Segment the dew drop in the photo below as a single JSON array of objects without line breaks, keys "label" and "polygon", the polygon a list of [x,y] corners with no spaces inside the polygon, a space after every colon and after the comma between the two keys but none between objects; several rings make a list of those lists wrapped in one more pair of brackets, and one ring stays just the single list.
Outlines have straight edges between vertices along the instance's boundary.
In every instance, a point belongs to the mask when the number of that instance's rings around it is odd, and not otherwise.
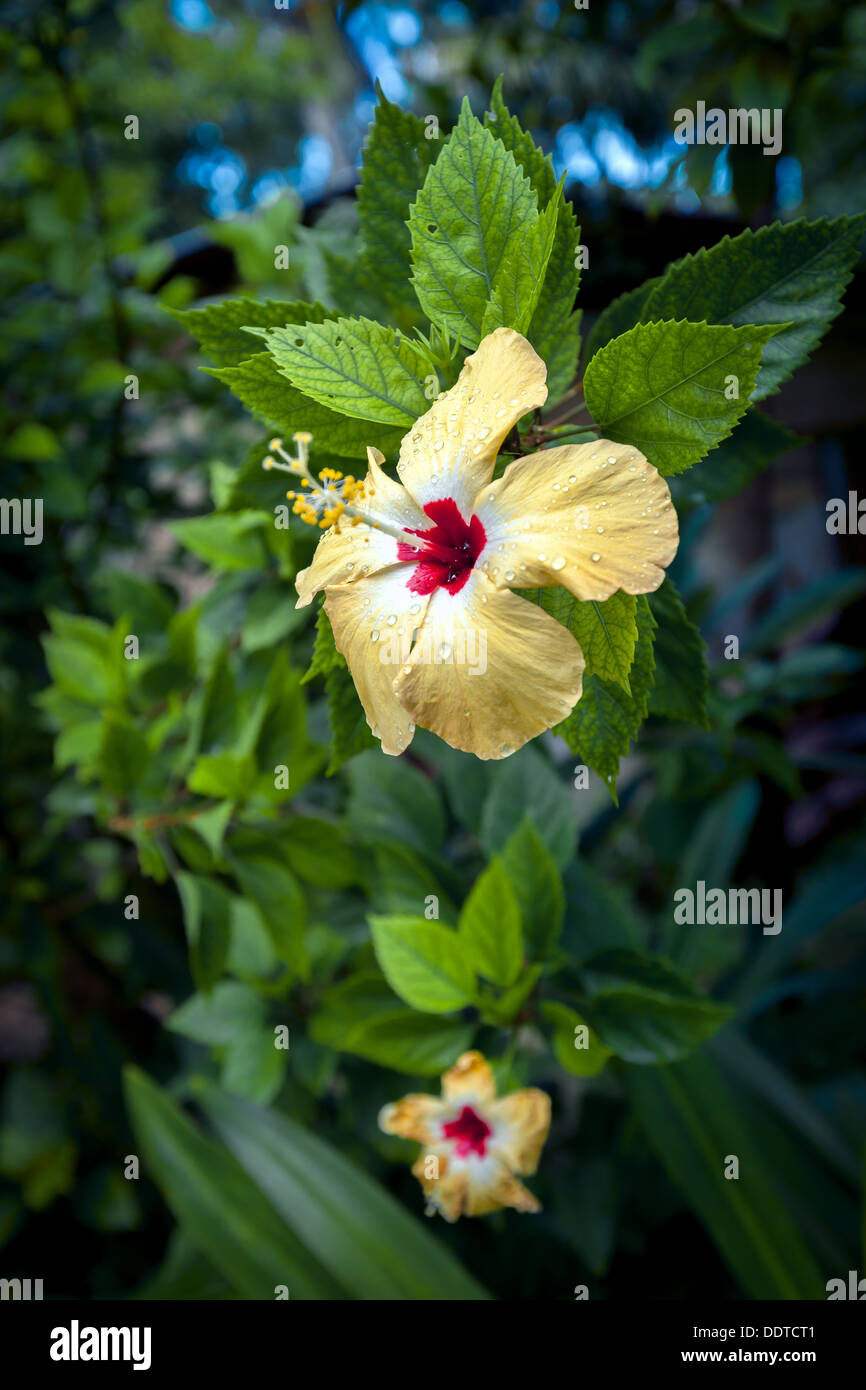
[{"label": "dew drop", "polygon": [[378,630],[374,629],[371,633],[371,641],[375,642],[379,640],[380,635]]},{"label": "dew drop", "polygon": [[516,577],[514,570],[506,570],[505,577],[506,581],[510,583],[514,581]]},{"label": "dew drop", "polygon": [[387,617],[386,621],[388,626],[394,626],[397,620],[396,615],[392,614]]},{"label": "dew drop", "polygon": [[597,562],[602,558],[598,552],[593,552],[590,559],[594,562]]}]

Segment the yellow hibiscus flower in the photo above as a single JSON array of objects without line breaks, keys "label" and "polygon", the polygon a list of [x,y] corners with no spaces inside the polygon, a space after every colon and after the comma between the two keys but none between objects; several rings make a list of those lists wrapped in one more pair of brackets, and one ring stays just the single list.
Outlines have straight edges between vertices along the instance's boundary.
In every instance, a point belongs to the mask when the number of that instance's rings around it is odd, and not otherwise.
[{"label": "yellow hibiscus flower", "polygon": [[325,469],[317,481],[306,467],[309,436],[297,436],[299,456],[279,465],[299,474],[307,490],[296,497],[295,510],[325,530],[311,565],[296,577],[301,608],[322,589],[337,648],[346,660],[370,726],[387,754],[401,754],[419,725],[482,759],[503,758],[568,715],[581,695],[584,657],[573,635],[538,606],[510,590],[562,584],[581,600],[603,600],[619,589],[635,595],[656,590],[677,549],[678,528],[668,486],[637,449],[606,440],[554,447],[511,462],[497,481],[492,481],[498,449],[517,420],[546,401],[546,367],[527,340],[514,330],[499,327],[466,359],[457,381],[407,433],[401,444],[396,481],[382,471],[383,454],[368,448],[369,471],[362,483]]},{"label": "yellow hibiscus flower", "polygon": [[466,1052],[442,1078],[442,1098],[415,1093],[383,1108],[378,1118],[382,1131],[422,1143],[422,1152],[411,1170],[420,1182],[429,1205],[451,1223],[463,1215],[474,1217],[508,1206],[522,1212],[539,1212],[541,1204],[516,1176],[534,1174],[550,1125],[551,1111],[549,1095],[535,1088],[524,1089],[498,1099],[490,1066],[479,1051]]}]

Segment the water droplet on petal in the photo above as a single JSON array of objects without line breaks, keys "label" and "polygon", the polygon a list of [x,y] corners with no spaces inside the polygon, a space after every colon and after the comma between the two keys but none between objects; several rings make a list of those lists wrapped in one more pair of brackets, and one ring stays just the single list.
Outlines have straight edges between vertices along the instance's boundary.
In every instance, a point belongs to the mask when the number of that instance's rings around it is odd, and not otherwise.
[{"label": "water droplet on petal", "polygon": [[593,552],[590,559],[594,562],[597,562],[602,558],[598,552]]},{"label": "water droplet on petal", "polygon": [[552,570],[558,571],[564,568],[566,563],[565,559],[560,556],[553,558],[551,564]]}]

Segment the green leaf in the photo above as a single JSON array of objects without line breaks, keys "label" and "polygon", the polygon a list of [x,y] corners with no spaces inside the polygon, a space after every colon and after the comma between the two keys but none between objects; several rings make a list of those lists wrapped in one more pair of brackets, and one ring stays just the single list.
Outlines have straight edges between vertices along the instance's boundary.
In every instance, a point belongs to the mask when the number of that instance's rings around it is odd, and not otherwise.
[{"label": "green leaf", "polygon": [[389,983],[398,995],[414,1008],[431,1013],[438,1013],[463,1008],[472,1002],[475,996],[474,976],[457,933],[437,922],[418,917],[402,916],[374,917],[369,920],[377,959]]},{"label": "green leaf", "polygon": [[255,327],[263,330],[310,322],[322,322],[333,315],[322,305],[293,301],[235,298],[216,304],[185,310],[168,310],[189,333],[197,339],[203,350],[219,367],[236,365],[251,356],[256,347],[255,336],[246,331],[246,327]]},{"label": "green leaf", "polygon": [[637,951],[619,949],[594,957],[581,968],[579,1010],[604,1044],[624,1060],[637,1065],[648,1065],[673,1061],[688,1055],[715,1033],[733,1012],[732,1008],[695,993],[688,981],[664,958],[647,956]]},{"label": "green leaf", "polygon": [[785,906],[783,930],[778,934],[761,938],[761,943],[737,983],[732,995],[739,1001],[754,1000],[756,994],[780,976],[780,972],[806,943],[817,939],[823,930],[852,908],[866,900],[866,865],[860,844],[833,853],[832,858],[810,869],[798,884],[792,901]]},{"label": "green leaf", "polygon": [[144,732],[131,722],[111,712],[102,725],[101,740],[99,748],[99,770],[105,790],[115,795],[128,796],[144,778],[150,766],[151,754]]},{"label": "green leaf", "polygon": [[438,1076],[452,1065],[455,1059],[472,1044],[473,1024],[429,1014],[418,1013],[406,1006],[387,986],[381,974],[364,971],[325,991],[319,1011],[311,1019],[310,1034],[319,1043],[360,1056],[379,1065],[411,1075]]},{"label": "green leaf", "polygon": [[637,639],[636,598],[619,590],[607,600],[580,602],[562,585],[541,590],[541,606],[574,635],[583,652],[586,662],[584,678],[595,675],[619,684],[629,691],[629,672],[632,666]]},{"label": "green leaf", "polygon": [[409,226],[412,242],[413,282],[422,308],[430,321],[469,347],[476,347],[480,339],[484,311],[513,242],[526,236],[537,216],[536,197],[511,153],[473,117],[468,99],[464,99],[459,121],[429,172],[410,211]]},{"label": "green leaf", "polygon": [[458,929],[464,956],[478,974],[495,984],[506,987],[514,983],[520,973],[523,961],[523,947],[520,911],[517,898],[502,862],[495,858],[477,879],[462,909]]},{"label": "green leaf", "polygon": [[576,855],[563,875],[566,898],[566,921],[562,939],[563,952],[571,960],[580,962],[606,949],[636,946],[642,935],[624,886],[608,884],[582,855]]},{"label": "green leaf", "polygon": [[666,578],[660,588],[648,598],[657,626],[654,645],[655,679],[648,707],[651,713],[708,727],[706,706],[708,689],[706,646],[697,627],[689,620],[681,599],[670,579]]},{"label": "green leaf", "polygon": [[700,504],[718,501],[741,492],[763,473],[773,459],[794,447],[800,442],[799,437],[780,424],[753,408],[748,410],[729,439],[725,440],[706,458],[685,473],[672,479],[671,492],[675,502]]},{"label": "green leaf", "polygon": [[241,647],[244,652],[254,652],[276,644],[302,626],[308,621],[308,613],[295,607],[296,594],[290,586],[278,579],[259,586],[251,596],[247,605],[241,637]]},{"label": "green leaf", "polygon": [[524,237],[512,241],[504,257],[484,313],[481,326],[481,337],[485,336],[501,326],[513,328],[522,334],[526,333],[536,308],[544,284],[557,226],[557,205],[552,202],[530,227]]},{"label": "green leaf", "polygon": [[378,843],[374,848],[376,874],[374,904],[389,913],[414,915],[432,894],[437,899],[438,919],[455,924],[459,914],[448,896],[444,893],[429,864],[415,851],[396,840],[392,844]]},{"label": "green leaf", "polygon": [[501,862],[510,881],[518,903],[527,953],[531,959],[542,960],[551,954],[557,944],[563,923],[565,903],[563,885],[557,865],[529,817],[523,819],[508,839],[501,852]]},{"label": "green leaf", "polygon": [[496,80],[492,91],[489,108],[485,113],[485,128],[512,153],[516,161],[530,181],[538,199],[539,207],[545,207],[555,194],[557,183],[551,158],[545,155],[535,144],[530,133],[523,130],[516,117],[512,115],[505,104],[502,94],[503,79],[500,75]]},{"label": "green leaf", "polygon": [[638,598],[636,610],[638,637],[629,677],[629,689],[596,675],[584,679],[582,696],[567,719],[554,728],[554,732],[563,737],[573,753],[602,777],[616,802],[615,784],[621,762],[647,714],[649,697],[654,677],[653,642],[656,624],[645,595]]},{"label": "green leaf", "polygon": [[752,396],[757,401],[771,394],[809,357],[841,308],[840,298],[857,263],[866,214],[832,220],[778,222],[754,232],[749,228],[735,238],[725,237],[716,245],[687,256],[669,267],[643,308],[643,321],[686,317],[718,324],[779,326],[778,334],[768,343]]},{"label": "green leaf", "polygon": [[[705,1054],[671,1066],[656,1068],[629,1068],[622,1072],[647,1138],[663,1162],[670,1178],[683,1192],[747,1294],[754,1299],[823,1299],[826,1295],[824,1274],[817,1265],[779,1190],[779,1171],[766,1160],[751,1124],[743,1119],[732,1091]],[[739,1158],[740,1178],[728,1180],[723,1176],[728,1155]]]},{"label": "green leaf", "polygon": [[474,1030],[473,1025],[404,1008],[398,1016],[365,1021],[358,1025],[343,1045],[343,1049],[384,1067],[410,1075],[437,1076],[453,1064],[457,1057],[471,1046]]},{"label": "green leaf", "polygon": [[201,1104],[225,1143],[286,1223],[328,1271],[357,1300],[469,1301],[487,1298],[487,1294],[420,1222],[355,1164],[330,1145],[284,1115],[279,1115],[228,1096],[209,1083],[200,1089]]},{"label": "green leaf", "polygon": [[580,1015],[573,1009],[557,1001],[547,1000],[542,1002],[540,1011],[543,1018],[553,1025],[552,1042],[554,1052],[561,1066],[571,1074],[588,1077],[597,1075],[603,1068],[613,1053],[599,1038]]},{"label": "green leaf", "polygon": [[582,310],[571,312],[580,282],[580,270],[576,255],[580,242],[580,230],[572,208],[559,189],[551,205],[557,207],[557,219],[553,245],[547,265],[547,271],[527,333],[529,341],[547,365],[548,405],[555,404],[569,388],[575,378],[580,350]]},{"label": "green leaf", "polygon": [[257,851],[238,836],[230,844],[228,857],[243,892],[257,907],[267,929],[278,957],[303,979],[308,978],[308,961],[304,945],[305,901],[294,875],[282,864],[265,852]]},{"label": "green leaf", "polygon": [[[748,407],[765,345],[777,331],[776,327],[724,327],[684,321],[639,324],[598,350],[585,371],[584,388],[587,407],[605,434],[613,440],[638,447],[664,476],[678,473],[696,463],[728,436]],[[728,400],[725,391],[734,392],[732,377],[736,377],[738,396]]]},{"label": "green leaf", "polygon": [[[339,254],[325,244],[321,249],[330,300],[340,314],[362,316],[376,321],[388,317],[389,306],[398,318],[405,314],[405,304],[402,309],[394,305],[388,305],[377,275],[377,268],[371,264],[368,254],[364,251],[352,258]],[[409,283],[407,287],[414,304],[414,294]]]},{"label": "green leaf", "polygon": [[326,677],[325,686],[328,703],[328,717],[331,734],[330,754],[327,772],[330,777],[345,763],[357,755],[376,748],[378,744],[370,729],[353,681],[347,666],[343,665],[330,670]]},{"label": "green leaf", "polygon": [[411,244],[407,224],[410,207],[440,146],[437,140],[425,138],[427,127],[424,121],[387,100],[380,90],[375,113],[364,147],[357,199],[360,228],[365,260],[373,267],[380,290],[390,303],[415,305],[415,298],[411,283]]},{"label": "green leaf", "polygon": [[181,544],[219,570],[263,569],[266,563],[266,555],[262,538],[259,532],[264,514],[253,512],[219,513],[169,523],[169,529]]},{"label": "green leaf", "polygon": [[165,1021],[165,1026],[172,1031],[205,1045],[229,1046],[264,1022],[264,1002],[254,989],[238,982],[222,981],[207,995],[195,994],[173,1011]]},{"label": "green leaf", "polygon": [[581,233],[571,206],[557,187],[551,159],[536,146],[531,135],[523,130],[502,99],[502,77],[495,82],[489,109],[485,114],[485,126],[512,154],[531,184],[541,210],[556,206],[556,226],[546,274],[527,333],[529,341],[547,365],[548,405],[555,403],[569,387],[575,375],[580,343],[580,312],[572,313],[580,279],[580,270],[575,260]]},{"label": "green leaf", "polygon": [[660,281],[660,277],[653,277],[634,289],[628,291],[612,301],[596,320],[587,340],[585,358],[587,364],[598,350],[636,325],[642,318],[643,307]]},{"label": "green leaf", "polygon": [[215,985],[223,973],[229,949],[232,895],[216,880],[179,871],[176,880],[182,905],[192,973],[198,989],[206,993]]},{"label": "green leaf", "polygon": [[[737,783],[720,794],[702,811],[688,840],[676,869],[674,883],[693,889],[699,880],[712,887],[726,888],[732,884],[734,871],[747,844],[761,803],[761,785],[754,779]],[[672,907],[664,937],[667,949],[678,965],[705,980],[713,978],[739,960],[746,946],[746,932],[732,927],[722,930],[674,922]]]},{"label": "green leaf", "polygon": [[431,779],[402,759],[389,758],[377,751],[370,751],[356,758],[348,772],[351,788],[347,812],[349,823],[359,836],[368,841],[382,840],[386,843],[397,840],[428,856],[442,847],[446,831],[446,818],[439,792]]},{"label": "green leaf", "polygon": [[295,816],[285,825],[286,834],[280,841],[280,851],[285,857],[289,867],[303,880],[316,884],[327,884],[329,889],[338,890],[348,887],[359,881],[359,862],[349,842],[347,833],[340,823],[308,816]]},{"label": "green leaf", "polygon": [[326,408],[354,418],[407,427],[430,407],[422,383],[430,367],[419,348],[395,330],[363,318],[340,318],[323,323],[271,331],[267,338],[268,348],[280,370],[297,388]]},{"label": "green leaf", "polygon": [[345,658],[337,651],[330,622],[323,607],[318,610],[316,618],[316,634],[311,662],[302,679],[302,685],[319,676],[325,676],[332,670],[346,667]]},{"label": "green leaf", "polygon": [[386,454],[396,451],[404,432],[403,428],[371,428],[369,421],[352,419],[330,409],[295,388],[280,370],[269,352],[260,352],[234,367],[212,369],[210,374],[226,384],[248,409],[289,438],[297,431],[308,431],[313,434],[317,458],[321,450],[342,457],[365,459],[367,445],[374,444]]},{"label": "green leaf", "polygon": [[273,1301],[276,1286],[288,1284],[293,1298],[330,1300],[344,1297],[344,1288],[321,1267],[234,1158],[200,1131],[165,1093],[135,1067],[127,1067],[124,1078],[126,1101],[146,1173],[154,1179],[188,1239],[225,1277],[242,1298]]},{"label": "green leaf", "polygon": [[187,784],[190,790],[196,793],[236,802],[246,800],[252,792],[257,776],[257,768],[254,756],[250,754],[239,756],[229,753],[222,753],[214,755],[204,755],[199,757],[187,777]]},{"label": "green leaf", "polygon": [[53,680],[63,693],[88,705],[105,705],[120,699],[124,688],[127,664],[123,656],[123,633],[94,619],[66,613],[55,608],[46,612],[52,631],[42,638],[46,662]]},{"label": "green leaf", "polygon": [[286,1049],[276,1047],[274,1030],[265,1027],[253,1027],[232,1042],[224,1059],[220,1080],[224,1090],[267,1105],[278,1093],[285,1077],[288,1053]]},{"label": "green leaf", "polygon": [[486,853],[491,857],[503,849],[512,833],[526,816],[530,818],[557,866],[563,869],[574,853],[577,833],[576,809],[570,786],[564,783],[549,761],[533,747],[526,747],[497,765],[492,775],[492,785],[483,807],[479,836]]}]

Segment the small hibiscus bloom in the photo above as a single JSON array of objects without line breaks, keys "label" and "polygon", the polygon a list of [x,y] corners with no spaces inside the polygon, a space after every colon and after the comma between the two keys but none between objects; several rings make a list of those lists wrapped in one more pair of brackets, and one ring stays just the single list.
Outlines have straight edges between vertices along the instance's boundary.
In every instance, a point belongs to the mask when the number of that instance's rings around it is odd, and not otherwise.
[{"label": "small hibiscus bloom", "polygon": [[531,1087],[498,1099],[491,1068],[479,1051],[466,1052],[442,1078],[442,1098],[415,1093],[383,1108],[378,1118],[382,1131],[422,1143],[422,1151],[412,1170],[420,1182],[430,1207],[452,1223],[462,1215],[480,1215],[508,1206],[525,1213],[541,1210],[538,1201],[516,1176],[534,1174],[551,1123],[550,1099],[545,1092]]},{"label": "small hibiscus bloom", "polygon": [[498,480],[492,482],[498,449],[516,422],[547,399],[546,367],[526,339],[510,328],[499,328],[467,358],[455,386],[442,394],[402,440],[395,481],[382,470],[383,454],[368,448],[369,471],[362,482],[324,469],[318,481],[306,470],[307,436],[299,436],[299,457],[278,465],[300,474],[307,491],[298,494],[295,510],[325,530],[311,565],[296,577],[300,608],[322,589],[337,648],[345,657],[369,724],[386,753],[399,754],[408,746],[417,724],[431,730],[453,746],[485,759],[503,758],[568,715],[581,695],[584,657],[571,631],[511,589],[564,584],[579,600],[603,600],[619,589],[637,595],[658,589],[678,546],[677,520],[667,486],[654,467],[635,448],[605,440],[551,448],[511,462]]}]

